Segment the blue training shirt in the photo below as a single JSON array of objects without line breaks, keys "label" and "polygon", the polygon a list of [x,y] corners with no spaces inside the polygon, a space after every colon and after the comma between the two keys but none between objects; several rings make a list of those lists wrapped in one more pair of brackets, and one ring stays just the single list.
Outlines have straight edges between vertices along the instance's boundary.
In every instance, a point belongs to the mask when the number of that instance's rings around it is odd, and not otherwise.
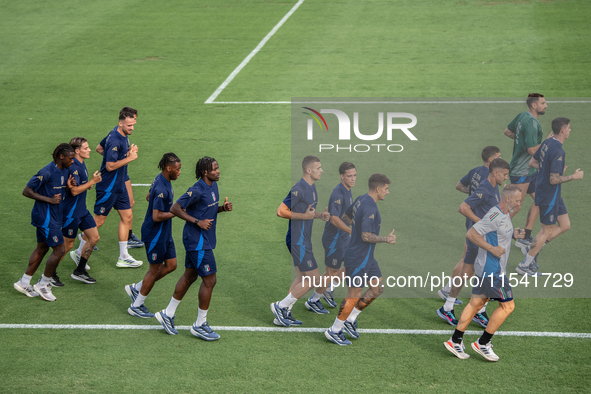
[{"label": "blue training shirt", "polygon": [[[99,144],[103,149],[103,153],[104,155],[104,151],[107,139],[112,131],[104,138],[103,139]],[[127,167],[126,170],[126,181],[130,180],[127,170]],[[118,127],[117,125],[116,128]]]},{"label": "blue training shirt", "polygon": [[159,243],[165,243],[172,240],[172,219],[170,219],[158,222],[154,222],[153,217],[153,210],[158,210],[164,212],[169,212],[173,202],[174,194],[171,182],[167,180],[161,173],[155,179],[151,187],[149,197],[149,205],[141,229],[141,237],[146,246],[148,253]]},{"label": "blue training shirt", "polygon": [[[63,208],[64,222],[63,227],[68,226],[75,218],[79,218],[85,216],[87,212],[86,200],[87,190],[75,196],[73,196],[70,190],[66,188],[65,197],[62,202]],[[88,181],[88,173],[84,162],[80,162],[75,158],[68,170],[69,176],[72,176],[78,186],[85,185]]]},{"label": "blue training shirt", "polygon": [[565,160],[565,152],[561,143],[553,137],[544,141],[534,155],[533,158],[539,162],[539,173],[536,182],[536,189],[535,202],[537,206],[543,205],[548,206],[553,206],[557,200],[561,199],[561,184],[552,185],[550,182],[550,174],[557,173],[562,176],[564,172]]},{"label": "blue training shirt", "polygon": [[216,226],[219,202],[219,196],[217,183],[213,181],[211,186],[207,185],[201,178],[184,194],[176,201],[190,215],[200,220],[207,219],[212,219],[210,230],[205,230],[194,223],[185,222],[183,233],[183,241],[186,251],[194,251],[215,249],[216,243]]},{"label": "blue training shirt", "polygon": [[[333,216],[337,216],[341,219],[346,210],[353,204],[352,196],[352,192],[345,187],[342,183],[339,183],[332,192],[329,199],[328,209],[328,213]],[[325,249],[329,249],[329,257],[331,253],[330,251],[334,251],[344,249],[348,247],[350,237],[349,234],[339,229],[332,224],[329,220],[325,225],[322,240],[323,246]]]},{"label": "blue training shirt", "polygon": [[[483,165],[472,169],[460,181],[461,184],[469,187],[468,192],[469,196],[473,194],[479,186],[483,179],[487,179],[489,172],[489,168]],[[470,219],[466,218],[466,228],[467,230],[474,224]]]},{"label": "blue training shirt", "polygon": [[52,204],[45,202],[35,200],[34,206],[31,215],[31,224],[36,227],[49,228],[62,228],[62,204],[64,196],[68,177],[68,169],[66,168],[59,170],[53,161],[40,170],[28,181],[27,186],[37,193],[45,197],[52,197],[57,194],[61,194],[62,200],[59,204]]},{"label": "blue training shirt", "polygon": [[348,248],[345,253],[344,263],[346,267],[355,267],[364,268],[367,264],[375,261],[374,254],[376,244],[363,241],[362,236],[362,232],[369,232],[379,236],[381,221],[381,217],[376,203],[368,193],[358,197],[352,205],[346,210],[345,214],[352,218],[352,231]]},{"label": "blue training shirt", "polygon": [[[468,204],[473,212],[478,218],[482,219],[489,210],[500,202],[500,196],[498,186],[493,187],[488,179],[484,179],[474,193],[463,201]],[[469,219],[467,222],[467,227],[469,230],[468,221],[470,222],[470,227],[474,224]]]},{"label": "blue training shirt", "polygon": [[[298,213],[305,213],[311,205],[315,210],[318,202],[315,184],[309,185],[302,177],[292,188],[289,194],[283,201],[288,208],[293,212]],[[296,220],[290,219],[288,233],[286,237],[286,243],[290,244],[292,236],[296,241],[296,246],[297,244],[304,253],[307,249],[312,250],[311,236],[314,219],[302,220]]]},{"label": "blue training shirt", "polygon": [[127,165],[121,167],[113,171],[107,171],[106,166],[106,162],[116,162],[126,158],[129,147],[129,140],[127,136],[122,136],[115,127],[109,134],[106,139],[102,163],[100,169],[102,176],[102,181],[96,185],[96,190],[113,193],[118,193],[126,190],[125,183],[127,179]]}]

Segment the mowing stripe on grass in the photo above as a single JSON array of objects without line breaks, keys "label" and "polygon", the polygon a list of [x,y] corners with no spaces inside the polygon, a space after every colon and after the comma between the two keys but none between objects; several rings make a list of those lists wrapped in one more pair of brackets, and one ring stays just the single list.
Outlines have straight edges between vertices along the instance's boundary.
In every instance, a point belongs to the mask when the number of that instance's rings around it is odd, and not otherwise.
[{"label": "mowing stripe on grass", "polygon": [[[293,101],[246,101],[242,102],[236,101],[210,102],[214,104],[524,104],[523,100],[519,101],[309,101],[303,102]],[[575,100],[571,101],[548,101],[546,102],[552,104],[559,103],[591,103],[591,101],[579,100]]]},{"label": "mowing stripe on grass", "polygon": [[[0,329],[63,329],[86,330],[164,330],[160,325],[95,325],[63,324],[0,324]],[[267,332],[324,332],[328,328],[307,328],[299,327],[287,328],[279,327],[227,326],[211,326],[212,329],[219,331]],[[591,333],[553,332],[504,331],[498,331],[495,336],[540,337],[579,338],[591,339]],[[453,330],[423,330],[401,329],[359,329],[359,333],[376,334],[408,334],[431,335],[451,335]],[[465,334],[470,335],[481,335],[482,331],[466,331]],[[176,326],[176,330],[189,330],[192,326]]]},{"label": "mowing stripe on grass", "polygon": [[266,43],[287,20],[297,9],[305,0],[299,0],[292,8],[280,21],[263,39],[257,46],[240,64],[227,78],[209,98],[205,102],[205,104],[209,104],[214,102],[217,97],[234,78],[262,48]]}]

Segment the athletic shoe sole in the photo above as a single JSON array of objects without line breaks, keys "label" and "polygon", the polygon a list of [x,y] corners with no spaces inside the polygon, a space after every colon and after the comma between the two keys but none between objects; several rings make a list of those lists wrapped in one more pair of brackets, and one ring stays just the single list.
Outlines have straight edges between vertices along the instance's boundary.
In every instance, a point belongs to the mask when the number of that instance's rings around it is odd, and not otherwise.
[{"label": "athletic shoe sole", "polygon": [[[214,341],[219,339],[220,338],[219,334],[215,333],[216,332],[208,333],[207,334],[207,335],[201,333],[193,328],[192,326],[190,330],[190,333],[195,336],[206,341]],[[217,337],[213,336],[215,337],[206,336],[208,335],[212,335],[213,334],[217,335]]]},{"label": "athletic shoe sole", "polygon": [[340,346],[344,346],[351,345],[352,343],[352,342],[347,340],[343,341],[335,339],[329,332],[329,330],[328,330],[324,332],[326,338],[330,341]]},{"label": "athletic shoe sole", "polygon": [[132,316],[148,319],[148,318],[152,318],[156,316],[155,315],[150,313],[147,315],[141,314],[134,311],[133,311],[130,306],[127,310],[128,313]]},{"label": "athletic shoe sole", "polygon": [[282,326],[287,327],[288,327],[292,324],[288,321],[290,320],[285,319],[278,315],[279,313],[277,312],[275,307],[276,303],[271,303],[270,306],[270,308],[272,312],[276,319],[280,322]]},{"label": "athletic shoe sole", "polygon": [[118,260],[116,264],[117,267],[124,268],[136,268],[140,267],[143,263],[142,261],[126,262],[122,260]]}]

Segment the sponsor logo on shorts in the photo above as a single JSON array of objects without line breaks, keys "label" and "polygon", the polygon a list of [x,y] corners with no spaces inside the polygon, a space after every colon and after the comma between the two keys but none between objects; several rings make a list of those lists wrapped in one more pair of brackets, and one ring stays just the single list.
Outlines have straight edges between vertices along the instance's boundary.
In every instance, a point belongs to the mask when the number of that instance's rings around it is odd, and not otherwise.
[{"label": "sponsor logo on shorts", "polygon": [[152,260],[156,260],[157,258],[157,253],[152,253]]}]

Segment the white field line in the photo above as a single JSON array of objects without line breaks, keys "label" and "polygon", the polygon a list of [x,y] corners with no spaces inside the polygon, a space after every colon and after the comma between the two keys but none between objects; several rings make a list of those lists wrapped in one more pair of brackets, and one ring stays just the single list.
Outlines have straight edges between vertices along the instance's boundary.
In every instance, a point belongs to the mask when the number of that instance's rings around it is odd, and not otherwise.
[{"label": "white field line", "polygon": [[150,184],[133,184],[130,186],[142,186],[149,187],[152,185]]},{"label": "white field line", "polygon": [[[82,330],[164,330],[160,325],[95,325],[63,324],[0,324],[0,329],[59,329]],[[311,328],[295,327],[291,328],[273,327],[260,327],[248,326],[244,327],[236,326],[211,326],[212,330],[221,331],[262,332],[291,332],[320,333],[326,331],[327,328]],[[504,331],[499,331],[494,335],[499,336],[532,337],[543,337],[576,338],[591,339],[591,333],[553,332]],[[454,332],[450,330],[422,330],[400,329],[358,329],[359,333],[372,334],[398,334],[406,335],[410,334],[427,335],[450,335]],[[470,335],[481,335],[482,331],[466,331],[465,334]],[[189,330],[192,326],[176,326],[176,330]]]},{"label": "white field line", "polygon": [[217,97],[234,78],[249,62],[262,48],[266,43],[277,31],[297,9],[305,0],[299,0],[292,8],[280,21],[263,39],[257,46],[240,64],[227,78],[217,89],[205,102],[205,104],[209,104],[214,102]]},{"label": "white field line", "polygon": [[[273,104],[271,105],[284,104],[524,104],[523,100],[518,101],[309,101],[303,102],[293,101],[246,101],[242,102],[238,101],[210,102],[205,102],[209,104],[251,104],[266,105]],[[591,103],[591,101],[579,100],[574,100],[570,101],[547,101],[547,103],[555,104],[556,103]]]}]

